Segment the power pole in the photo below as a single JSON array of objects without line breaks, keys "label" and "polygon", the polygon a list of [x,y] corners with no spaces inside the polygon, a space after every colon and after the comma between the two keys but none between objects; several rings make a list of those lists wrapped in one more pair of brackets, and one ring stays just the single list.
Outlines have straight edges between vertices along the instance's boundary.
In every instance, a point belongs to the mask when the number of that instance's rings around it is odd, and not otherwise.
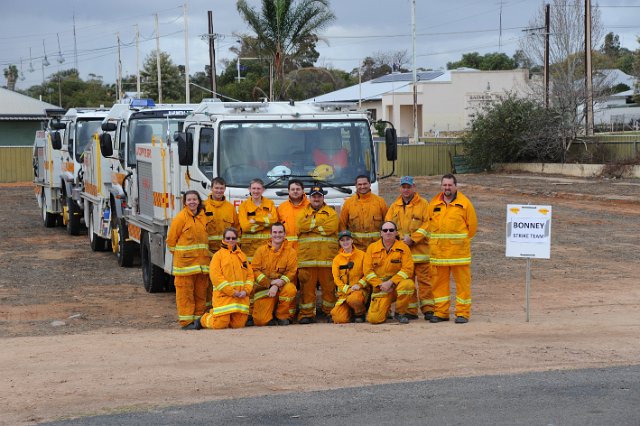
[{"label": "power pole", "polygon": [[136,85],[137,97],[140,98],[141,96],[141,87],[140,74],[139,53],[139,29],[138,24],[135,25],[136,29]]},{"label": "power pole", "polygon": [[208,28],[209,50],[210,67],[211,77],[211,90],[214,98],[217,98],[216,73],[215,62],[215,48],[214,43],[215,35],[213,31],[213,15],[212,11],[208,11]]},{"label": "power pole", "polygon": [[120,39],[119,32],[115,35],[117,35],[117,66],[118,64],[117,73],[117,82],[116,86],[117,90],[117,98],[116,96],[117,101],[120,101],[122,97],[122,67],[120,49]]},{"label": "power pole", "polygon": [[585,120],[585,132],[588,137],[593,135],[594,122],[593,113],[593,98],[592,75],[592,62],[591,39],[591,0],[585,0],[585,81],[586,97]]},{"label": "power pole", "polygon": [[417,94],[417,81],[416,58],[416,18],[415,9],[416,1],[414,0],[412,2],[412,35],[413,45],[412,43],[413,69],[412,77],[413,83],[413,135],[414,143],[418,143],[419,136],[418,135],[418,117]]},{"label": "power pole", "polygon": [[544,100],[545,108],[549,108],[549,87],[550,83],[549,81],[550,77],[549,70],[550,65],[549,52],[550,44],[549,46],[550,32],[550,4],[546,4],[545,9],[545,27],[544,50],[544,75],[543,79],[544,91]]},{"label": "power pole", "polygon": [[185,101],[187,104],[190,103],[190,91],[189,58],[188,31],[188,3],[185,3],[184,8],[184,16],[185,34],[184,38],[185,46]]},{"label": "power pole", "polygon": [[157,71],[158,99],[158,103],[162,104],[162,93],[161,70],[161,63],[160,54],[159,35],[158,14],[155,14],[156,41],[156,49]]}]

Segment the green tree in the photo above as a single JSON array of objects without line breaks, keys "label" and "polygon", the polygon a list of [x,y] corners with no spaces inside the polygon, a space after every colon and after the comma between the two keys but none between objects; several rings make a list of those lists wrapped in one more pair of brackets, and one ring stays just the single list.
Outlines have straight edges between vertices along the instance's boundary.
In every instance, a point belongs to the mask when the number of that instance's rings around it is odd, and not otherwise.
[{"label": "green tree", "polygon": [[15,87],[19,74],[18,70],[16,66],[12,64],[8,66],[8,67],[4,69],[4,76],[7,81],[7,86],[6,86],[8,90],[15,91]]},{"label": "green tree", "polygon": [[[451,62],[447,62],[447,69],[468,68],[472,68],[482,70],[509,70],[517,68],[519,64],[515,58],[509,58],[506,54],[497,52],[481,55],[477,52],[463,54],[461,61]],[[525,63],[521,53],[517,60]]]},{"label": "green tree", "polygon": [[614,32],[610,32],[605,35],[604,42],[600,50],[605,55],[611,58],[616,59],[620,55],[620,51],[621,47],[620,45],[619,36],[613,33]]},{"label": "green tree", "polygon": [[520,98],[510,93],[496,101],[484,104],[474,115],[471,122],[471,127],[467,134],[463,137],[464,151],[468,158],[471,165],[482,169],[489,170],[497,163],[534,161],[547,162],[556,162],[562,160],[564,151],[562,140],[562,121],[560,115],[552,109],[547,109],[532,99]]},{"label": "green tree", "polygon": [[141,78],[141,87],[143,92],[157,102],[170,103],[177,103],[185,101],[184,86],[184,73],[181,73],[179,66],[175,65],[171,59],[169,54],[165,52],[160,51],[160,63],[162,90],[162,99],[160,99],[158,91],[157,68],[157,63],[156,52],[155,50],[148,54],[144,61],[143,68],[140,72]]},{"label": "green tree", "polygon": [[[285,65],[289,58],[299,58],[308,52],[310,44],[314,46],[317,39],[317,32],[325,27],[335,19],[335,15],[329,8],[329,0],[262,0],[262,7],[260,12],[248,5],[246,0],[237,0],[237,9],[243,19],[254,32],[258,42],[260,57],[270,57],[275,69],[275,79],[279,89],[278,98],[283,100],[285,93]],[[309,60],[308,55],[305,60]]]}]

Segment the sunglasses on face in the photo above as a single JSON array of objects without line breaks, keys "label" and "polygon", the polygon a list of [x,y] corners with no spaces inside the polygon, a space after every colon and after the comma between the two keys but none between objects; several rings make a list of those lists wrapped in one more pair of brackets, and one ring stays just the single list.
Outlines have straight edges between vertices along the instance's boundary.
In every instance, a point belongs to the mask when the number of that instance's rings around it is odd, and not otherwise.
[{"label": "sunglasses on face", "polygon": [[392,228],[382,228],[381,231],[386,233],[389,232],[395,232],[396,230]]},{"label": "sunglasses on face", "polygon": [[226,240],[230,240],[234,241],[237,240],[237,237],[233,236],[229,237],[225,237],[224,239]]}]

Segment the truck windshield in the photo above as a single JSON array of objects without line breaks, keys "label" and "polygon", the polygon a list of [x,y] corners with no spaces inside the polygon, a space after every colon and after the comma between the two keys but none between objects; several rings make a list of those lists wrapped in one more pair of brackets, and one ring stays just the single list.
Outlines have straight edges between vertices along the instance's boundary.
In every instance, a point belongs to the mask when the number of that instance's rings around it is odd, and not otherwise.
[{"label": "truck windshield", "polygon": [[127,164],[132,167],[136,167],[136,145],[142,143],[151,143],[153,140],[157,142],[167,142],[174,132],[182,130],[184,121],[184,117],[176,118],[165,118],[160,117],[156,118],[149,118],[131,119],[128,131],[128,139],[130,142],[127,146],[128,153],[127,160]]},{"label": "truck windshield", "polygon": [[342,186],[353,185],[358,175],[368,175],[373,183],[376,177],[372,141],[368,120],[344,120],[346,121],[240,122],[222,122],[219,128],[219,143],[218,170],[229,186],[246,187],[253,178],[261,178],[265,183],[274,182],[273,187],[287,187],[287,179],[282,179],[283,174],[305,179],[325,181]]},{"label": "truck windshield", "polygon": [[74,144],[74,154],[77,162],[83,162],[82,155],[84,151],[91,141],[95,133],[101,130],[102,118],[97,118],[93,120],[78,120],[76,124],[76,132]]}]

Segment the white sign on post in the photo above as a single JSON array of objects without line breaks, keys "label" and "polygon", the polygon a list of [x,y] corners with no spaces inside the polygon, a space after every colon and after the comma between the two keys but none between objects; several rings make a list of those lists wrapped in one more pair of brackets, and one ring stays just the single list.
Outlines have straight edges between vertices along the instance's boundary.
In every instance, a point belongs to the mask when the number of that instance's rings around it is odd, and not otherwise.
[{"label": "white sign on post", "polygon": [[517,205],[510,204],[507,206],[506,241],[506,257],[513,257],[536,258],[546,259],[550,259],[551,222],[552,210],[551,206]]}]

